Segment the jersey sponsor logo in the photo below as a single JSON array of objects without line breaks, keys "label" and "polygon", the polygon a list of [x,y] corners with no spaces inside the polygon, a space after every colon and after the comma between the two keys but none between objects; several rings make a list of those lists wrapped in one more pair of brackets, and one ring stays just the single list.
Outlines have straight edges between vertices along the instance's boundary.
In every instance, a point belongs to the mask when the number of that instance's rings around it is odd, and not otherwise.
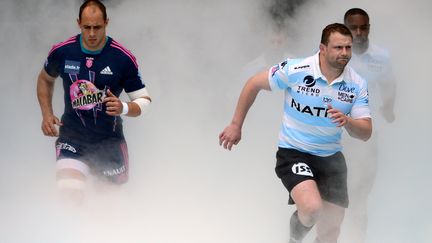
[{"label": "jersey sponsor logo", "polygon": [[310,75],[306,75],[303,80],[304,86],[302,85],[297,86],[297,90],[296,92],[301,94],[315,96],[319,96],[320,92],[320,89],[318,88],[312,88],[314,87],[316,83],[316,79],[314,79],[314,77]]},{"label": "jersey sponsor logo", "polygon": [[68,60],[65,60],[64,72],[70,74],[79,74],[80,70],[80,62]]},{"label": "jersey sponsor logo", "polygon": [[306,87],[313,87],[316,83],[316,81],[313,76],[309,75],[308,75],[304,77],[303,82],[304,83]]},{"label": "jersey sponsor logo", "polygon": [[302,162],[301,162],[294,164],[292,167],[292,172],[295,174],[300,175],[313,177],[313,175],[312,171],[308,165]]},{"label": "jersey sponsor logo", "polygon": [[99,90],[94,84],[88,81],[84,80],[79,80],[75,82],[70,86],[70,95],[72,107],[75,109],[84,110],[89,110],[102,103],[105,96],[104,92]]},{"label": "jersey sponsor logo", "polygon": [[113,75],[113,73],[110,68],[111,67],[107,66],[102,70],[101,70],[100,74],[109,75]]},{"label": "jersey sponsor logo", "polygon": [[124,165],[122,166],[121,167],[116,169],[108,170],[103,171],[103,174],[106,176],[114,176],[124,173],[126,171],[126,167]]},{"label": "jersey sponsor logo", "polygon": [[301,66],[297,66],[293,68],[296,70],[299,69],[308,68],[311,66],[309,65],[305,65]]},{"label": "jersey sponsor logo", "polygon": [[355,98],[355,95],[351,93],[342,92],[338,92],[338,100],[343,101],[341,102],[353,103]]},{"label": "jersey sponsor logo", "polygon": [[339,85],[339,91],[341,91],[349,93],[355,93],[356,88],[355,87],[351,87],[343,83]]},{"label": "jersey sponsor logo", "polygon": [[59,150],[67,150],[71,152],[75,153],[77,152],[75,148],[67,143],[59,143],[56,145],[56,149]]},{"label": "jersey sponsor logo", "polygon": [[343,101],[341,102],[353,103],[354,100],[356,96],[355,95],[356,88],[351,86],[349,86],[344,83],[342,83],[341,85],[340,83],[338,94],[338,100]]},{"label": "jersey sponsor logo", "polygon": [[297,102],[296,102],[294,98],[292,98],[291,101],[291,107],[302,113],[306,113],[312,115],[310,116],[323,117],[328,117],[327,108],[323,107],[313,107],[306,105],[301,104]]}]

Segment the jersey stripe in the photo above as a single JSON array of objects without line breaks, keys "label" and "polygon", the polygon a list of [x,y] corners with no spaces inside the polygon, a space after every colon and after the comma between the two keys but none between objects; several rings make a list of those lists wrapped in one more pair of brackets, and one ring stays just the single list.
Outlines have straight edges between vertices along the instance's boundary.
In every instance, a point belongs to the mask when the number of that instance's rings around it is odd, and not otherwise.
[{"label": "jersey stripe", "polygon": [[112,41],[111,46],[120,50],[131,59],[135,66],[138,68],[138,66],[135,56],[128,50],[127,49],[117,42],[113,40]]},{"label": "jersey stripe", "polygon": [[66,40],[55,45],[53,45],[53,46],[49,52],[48,56],[49,55],[52,53],[52,52],[61,47],[67,45],[71,43],[75,43],[76,41],[76,36],[73,36]]}]

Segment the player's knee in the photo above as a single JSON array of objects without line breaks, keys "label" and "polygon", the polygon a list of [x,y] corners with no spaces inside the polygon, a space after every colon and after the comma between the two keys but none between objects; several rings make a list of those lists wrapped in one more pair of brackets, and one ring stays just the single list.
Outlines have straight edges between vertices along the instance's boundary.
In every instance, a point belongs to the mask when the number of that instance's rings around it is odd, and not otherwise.
[{"label": "player's knee", "polygon": [[57,179],[57,189],[61,200],[69,204],[71,204],[78,205],[82,203],[84,198],[84,193],[86,185],[84,180],[73,178],[59,178],[61,179]]},{"label": "player's knee", "polygon": [[299,213],[299,217],[302,223],[306,226],[311,226],[315,224],[318,220],[323,211],[323,207],[322,203],[318,200],[317,201],[313,201],[309,202],[301,207],[298,208]]},{"label": "player's knee", "polygon": [[83,199],[86,186],[86,181],[89,170],[88,166],[82,162],[74,159],[61,159],[57,161],[56,171],[57,183],[57,188],[61,199],[69,202],[75,204],[80,204]]}]

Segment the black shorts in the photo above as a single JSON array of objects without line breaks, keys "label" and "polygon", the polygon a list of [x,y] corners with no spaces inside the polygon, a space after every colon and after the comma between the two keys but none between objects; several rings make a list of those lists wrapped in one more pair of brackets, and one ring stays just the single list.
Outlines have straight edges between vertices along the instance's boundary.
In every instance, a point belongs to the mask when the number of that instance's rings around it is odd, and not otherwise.
[{"label": "black shorts", "polygon": [[56,142],[56,150],[57,160],[68,158],[78,160],[86,164],[90,169],[91,173],[99,177],[104,178],[113,183],[120,184],[127,182],[128,178],[128,171],[129,167],[128,162],[128,151],[126,141],[122,138],[107,138],[94,143],[59,137]]},{"label": "black shorts", "polygon": [[[349,203],[347,185],[347,166],[343,154],[339,152],[327,157],[316,156],[293,149],[279,148],[276,155],[277,161],[275,170],[277,175],[289,192],[299,183],[311,179],[316,181],[319,191],[323,200],[330,202],[343,207],[347,208]],[[295,204],[290,195],[289,204]]]}]

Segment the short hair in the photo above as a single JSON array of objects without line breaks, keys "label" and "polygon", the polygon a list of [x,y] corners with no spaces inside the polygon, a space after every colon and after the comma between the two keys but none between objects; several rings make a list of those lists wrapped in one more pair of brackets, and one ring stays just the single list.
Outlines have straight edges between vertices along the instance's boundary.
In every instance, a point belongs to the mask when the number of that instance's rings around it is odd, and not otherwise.
[{"label": "short hair", "polygon": [[321,44],[327,45],[328,44],[330,35],[335,32],[339,33],[345,36],[350,36],[352,40],[353,37],[350,30],[344,25],[340,23],[334,23],[328,25],[323,29],[321,39]]},{"label": "short hair", "polygon": [[345,13],[344,18],[344,22],[346,23],[347,18],[352,15],[361,15],[366,17],[369,22],[369,16],[366,11],[360,8],[352,8],[350,9]]},{"label": "short hair", "polygon": [[105,6],[101,1],[97,0],[85,0],[83,4],[80,6],[79,11],[79,20],[81,20],[83,10],[87,7],[90,6],[94,6],[98,7],[101,11],[102,12],[104,21],[108,20],[107,19],[106,7]]}]

